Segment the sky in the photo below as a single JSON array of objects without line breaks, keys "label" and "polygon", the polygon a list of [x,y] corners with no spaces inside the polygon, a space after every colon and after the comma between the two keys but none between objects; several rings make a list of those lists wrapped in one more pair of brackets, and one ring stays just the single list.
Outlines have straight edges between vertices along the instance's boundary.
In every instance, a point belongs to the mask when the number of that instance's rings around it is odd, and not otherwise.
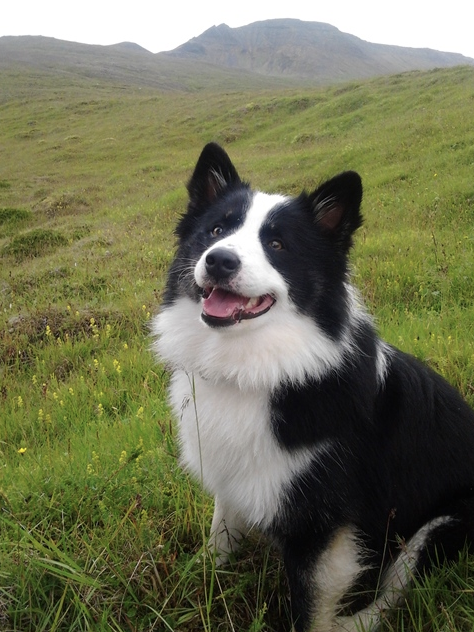
[{"label": "sky", "polygon": [[345,32],[371,42],[455,52],[474,58],[471,0],[452,0],[438,3],[426,0],[326,0],[322,2],[306,0],[274,0],[264,3],[257,0],[212,1],[180,0],[83,0],[79,2],[60,0],[13,0],[1,8],[0,35],[42,35],[81,43],[107,45],[127,41],[137,43],[153,53],[174,49],[212,26],[224,23],[231,27],[239,27],[256,21],[277,18],[294,18],[307,21],[326,22]]}]

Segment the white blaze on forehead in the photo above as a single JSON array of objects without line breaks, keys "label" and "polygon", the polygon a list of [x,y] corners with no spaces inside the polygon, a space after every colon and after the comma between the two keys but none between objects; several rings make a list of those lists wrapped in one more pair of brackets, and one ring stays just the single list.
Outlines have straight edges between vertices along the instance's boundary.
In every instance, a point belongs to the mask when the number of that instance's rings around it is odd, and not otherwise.
[{"label": "white blaze on forehead", "polygon": [[270,212],[276,207],[286,202],[288,198],[284,196],[276,194],[268,194],[260,192],[255,192],[252,203],[247,213],[241,230],[246,232],[250,231],[254,232],[258,235],[261,227],[267,218]]},{"label": "white blaze on forehead", "polygon": [[215,248],[228,248],[237,254],[241,262],[241,267],[238,273],[231,283],[232,291],[252,298],[269,293],[273,295],[284,293],[284,281],[266,258],[260,238],[260,230],[272,210],[276,207],[286,202],[288,198],[281,195],[256,192],[253,197],[252,202],[245,216],[242,226],[236,231],[212,245],[201,257],[196,266],[195,277],[198,284],[203,288],[206,284],[206,272],[205,261],[207,254]]}]

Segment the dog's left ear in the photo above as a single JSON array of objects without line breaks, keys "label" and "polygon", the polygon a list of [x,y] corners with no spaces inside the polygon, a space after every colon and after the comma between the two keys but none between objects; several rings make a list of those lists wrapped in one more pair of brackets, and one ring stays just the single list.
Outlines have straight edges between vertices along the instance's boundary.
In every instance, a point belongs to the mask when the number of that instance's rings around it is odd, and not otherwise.
[{"label": "dog's left ear", "polygon": [[360,211],[360,206],[362,199],[362,184],[360,176],[355,171],[346,171],[324,183],[309,196],[310,201],[315,221],[325,233],[346,249],[352,245],[352,234],[362,225],[362,217]]}]

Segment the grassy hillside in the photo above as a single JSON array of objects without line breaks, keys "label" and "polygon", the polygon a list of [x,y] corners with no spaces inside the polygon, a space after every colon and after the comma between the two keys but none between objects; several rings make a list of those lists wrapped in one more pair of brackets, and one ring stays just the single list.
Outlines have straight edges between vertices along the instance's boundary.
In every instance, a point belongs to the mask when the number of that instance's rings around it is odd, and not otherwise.
[{"label": "grassy hillside", "polygon": [[[202,555],[213,504],[177,467],[174,426],[165,402],[166,374],[150,355],[147,322],[158,309],[165,273],[173,252],[172,229],[187,200],[184,185],[205,142],[216,139],[226,147],[244,177],[265,190],[296,193],[345,168],[358,170],[364,179],[364,222],[353,253],[354,278],[386,339],[428,361],[458,388],[474,406],[474,124],[474,71],[468,67],[395,76],[325,89],[186,94],[87,82],[68,88],[63,79],[3,71],[0,110],[0,425],[0,629],[7,631],[210,630],[288,630],[288,604],[278,556],[253,540],[232,567],[212,573],[212,560]],[[464,557],[456,567],[445,569],[414,588],[403,611],[393,613],[383,630],[473,630],[474,563]]]}]

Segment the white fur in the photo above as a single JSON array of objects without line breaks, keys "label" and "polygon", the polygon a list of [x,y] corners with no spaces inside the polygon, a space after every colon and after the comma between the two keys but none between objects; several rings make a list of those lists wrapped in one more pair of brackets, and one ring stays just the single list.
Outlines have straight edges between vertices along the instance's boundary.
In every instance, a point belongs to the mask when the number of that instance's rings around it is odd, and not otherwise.
[{"label": "white fur", "polygon": [[209,542],[209,548],[211,553],[216,552],[216,565],[221,565],[227,561],[230,553],[236,551],[239,546],[241,538],[249,531],[248,525],[243,518],[234,511],[233,507],[226,505],[217,497],[215,497],[214,509]]},{"label": "white fur", "polygon": [[[225,507],[231,508],[236,517],[229,517],[228,528],[260,526],[265,527],[270,523],[278,509],[284,488],[293,477],[304,470],[319,452],[314,450],[304,449],[291,452],[281,449],[271,429],[268,404],[268,392],[261,390],[249,391],[244,398],[239,388],[230,382],[222,382],[218,389],[211,383],[198,376],[191,377],[182,371],[174,374],[171,384],[171,402],[175,411],[179,411],[179,431],[181,443],[181,458],[184,465],[200,479],[207,490],[216,496],[223,509],[219,522],[225,518]],[[320,448],[319,453],[328,449],[329,445],[323,444]]]},{"label": "white fur", "polygon": [[221,329],[211,329],[200,321],[202,306],[183,296],[172,305],[162,310],[152,324],[153,333],[160,336],[153,348],[170,369],[183,369],[216,385],[228,381],[236,384],[243,390],[275,389],[283,382],[302,383],[310,376],[319,377],[340,364],[349,345],[329,339],[309,317],[299,314],[289,301],[279,301],[263,316]]},{"label": "white fur", "polygon": [[361,574],[367,567],[363,562],[364,550],[359,542],[355,531],[352,527],[346,526],[337,531],[329,545],[318,559],[313,578],[315,582],[318,596],[317,608],[312,630],[316,632],[328,632],[336,628],[338,619],[337,615],[340,601],[350,589]]}]

